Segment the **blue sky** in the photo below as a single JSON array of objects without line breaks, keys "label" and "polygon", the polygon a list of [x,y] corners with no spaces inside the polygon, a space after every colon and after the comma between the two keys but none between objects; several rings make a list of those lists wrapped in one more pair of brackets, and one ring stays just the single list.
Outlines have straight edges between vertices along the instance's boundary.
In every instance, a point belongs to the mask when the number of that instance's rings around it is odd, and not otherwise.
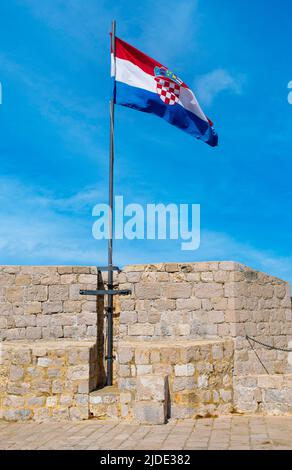
[{"label": "blue sky", "polygon": [[126,203],[201,203],[201,248],[194,252],[182,252],[178,241],[120,241],[115,243],[115,264],[172,261],[235,260],[292,281],[291,227],[292,107],[287,104],[288,83],[292,78],[291,51],[291,3],[259,0],[253,3],[222,0],[143,1],[59,0],[2,0],[0,4],[0,75],[3,91],[3,102],[0,109],[0,264],[101,264],[106,262],[106,244],[93,239],[91,232],[93,222],[92,209],[97,202],[107,202],[108,140],[108,102],[110,95],[109,62],[109,34],[111,18],[117,19],[118,35],[175,71],[196,93],[204,110],[213,121],[220,138],[220,147],[213,149],[153,116],[120,107],[116,108],[116,193],[124,196]]}]

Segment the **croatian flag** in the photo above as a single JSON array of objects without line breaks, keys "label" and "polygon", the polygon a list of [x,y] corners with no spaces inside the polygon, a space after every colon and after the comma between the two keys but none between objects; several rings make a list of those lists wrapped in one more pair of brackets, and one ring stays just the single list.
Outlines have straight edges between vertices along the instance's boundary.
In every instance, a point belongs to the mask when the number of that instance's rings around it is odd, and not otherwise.
[{"label": "croatian flag", "polygon": [[164,119],[171,124],[214,147],[218,145],[218,136],[214,129],[213,124],[206,116],[203,112],[194,94],[182,80],[174,73],[158,62],[146,55],[129,44],[116,37],[116,52],[115,57],[112,50],[111,58],[112,68],[111,75],[115,78],[114,97],[114,103],[129,107],[141,111],[154,114]]}]

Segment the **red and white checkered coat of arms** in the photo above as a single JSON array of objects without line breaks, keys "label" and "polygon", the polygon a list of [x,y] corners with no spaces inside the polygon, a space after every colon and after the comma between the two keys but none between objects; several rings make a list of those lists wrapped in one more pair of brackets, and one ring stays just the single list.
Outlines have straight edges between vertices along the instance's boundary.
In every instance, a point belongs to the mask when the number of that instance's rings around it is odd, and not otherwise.
[{"label": "red and white checkered coat of arms", "polygon": [[182,82],[176,75],[164,68],[155,67],[154,74],[155,72],[155,80],[157,84],[157,92],[163,102],[168,105],[174,105],[178,103],[180,94],[181,86]]}]

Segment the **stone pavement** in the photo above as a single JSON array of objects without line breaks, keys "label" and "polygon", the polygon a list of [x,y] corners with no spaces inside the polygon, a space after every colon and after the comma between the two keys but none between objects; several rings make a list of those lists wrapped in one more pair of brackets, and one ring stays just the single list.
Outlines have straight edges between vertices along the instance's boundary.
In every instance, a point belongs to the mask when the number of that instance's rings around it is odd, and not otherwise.
[{"label": "stone pavement", "polygon": [[221,450],[242,449],[247,450],[292,449],[292,416],[286,417],[240,416],[234,415],[232,416],[223,416],[216,419],[211,418],[196,420],[173,421],[163,426],[147,426],[115,421],[102,421],[94,420],[79,422],[45,423],[41,424],[33,423],[8,423],[0,420],[0,450],[35,450],[39,449],[90,450],[98,449],[111,450],[117,449],[122,450],[211,450],[216,449]]}]

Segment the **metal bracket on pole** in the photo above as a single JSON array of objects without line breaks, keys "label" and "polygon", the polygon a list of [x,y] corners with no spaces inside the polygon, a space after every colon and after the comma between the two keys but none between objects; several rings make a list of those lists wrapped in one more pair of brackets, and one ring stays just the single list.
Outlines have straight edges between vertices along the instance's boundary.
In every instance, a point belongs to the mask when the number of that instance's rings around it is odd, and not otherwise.
[{"label": "metal bracket on pole", "polygon": [[97,270],[100,272],[104,272],[117,271],[119,273],[121,272],[120,268],[116,266],[108,266],[104,267],[97,267]]},{"label": "metal bracket on pole", "polygon": [[80,290],[80,295],[85,295],[100,296],[107,295],[111,296],[118,295],[129,295],[131,294],[131,290]]}]

